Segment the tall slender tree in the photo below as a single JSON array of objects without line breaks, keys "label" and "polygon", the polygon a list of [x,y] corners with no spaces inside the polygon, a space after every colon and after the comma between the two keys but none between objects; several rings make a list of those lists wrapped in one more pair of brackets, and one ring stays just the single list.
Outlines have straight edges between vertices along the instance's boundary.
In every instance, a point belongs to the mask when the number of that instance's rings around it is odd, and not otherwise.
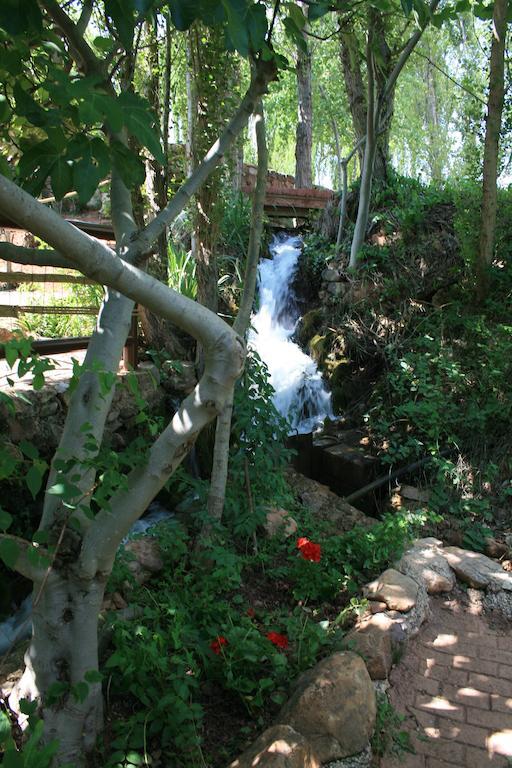
[{"label": "tall slender tree", "polygon": [[497,207],[497,184],[499,143],[504,97],[504,71],[505,43],[507,27],[508,0],[495,0],[493,14],[491,52],[490,57],[489,86],[483,168],[482,204],[480,234],[476,268],[477,274],[477,296],[481,301],[488,292],[488,267],[493,260]]}]

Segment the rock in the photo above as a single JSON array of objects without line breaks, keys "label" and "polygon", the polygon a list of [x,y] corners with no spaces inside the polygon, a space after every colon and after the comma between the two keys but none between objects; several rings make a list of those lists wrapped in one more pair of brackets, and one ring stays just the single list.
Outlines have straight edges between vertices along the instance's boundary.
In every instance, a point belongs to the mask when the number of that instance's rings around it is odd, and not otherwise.
[{"label": "rock", "polygon": [[285,725],[277,725],[269,728],[239,757],[231,763],[229,768],[279,768],[320,768],[320,762],[314,753],[310,744],[302,735],[289,726]]},{"label": "rock", "polygon": [[135,579],[139,583],[143,583],[149,578],[150,574],[158,573],[162,571],[164,566],[160,546],[157,540],[154,537],[146,536],[145,537],[128,541],[125,545],[125,550],[132,553],[136,557],[127,564]]},{"label": "rock", "polygon": [[[393,644],[399,644],[416,635],[423,624],[430,617],[430,604],[426,588],[424,584],[418,584],[418,590],[416,598],[416,603],[412,609],[406,613],[401,613],[398,617],[394,616],[393,626],[391,632],[391,639]],[[387,612],[386,615],[391,618],[391,612]]]},{"label": "rock", "polygon": [[393,621],[382,613],[378,613],[367,620],[361,622],[347,634],[345,640],[347,647],[362,656],[372,680],[383,680],[387,678],[392,665],[392,655],[391,630]]},{"label": "rock", "polygon": [[366,586],[364,593],[369,599],[385,602],[390,609],[406,612],[412,609],[416,603],[418,588],[418,584],[411,578],[394,569],[388,569],[382,573],[380,577]]},{"label": "rock", "polygon": [[360,753],[367,745],[375,726],[376,708],[374,688],[363,660],[353,652],[340,652],[323,660],[298,678],[291,697],[278,716],[278,722],[290,725],[308,738],[322,763]]},{"label": "rock", "polygon": [[457,576],[464,582],[477,589],[484,589],[489,588],[495,591],[502,589],[512,592],[512,574],[504,571],[500,564],[492,560],[485,555],[456,547],[448,547],[440,550]]},{"label": "rock", "polygon": [[453,572],[438,548],[434,546],[421,546],[417,544],[405,553],[395,567],[402,573],[425,585],[428,594],[437,594],[451,591],[455,586],[456,580]]},{"label": "rock", "polygon": [[370,601],[369,605],[369,609],[372,614],[377,614],[383,612],[387,610],[387,606],[385,602],[374,601]]},{"label": "rock", "polygon": [[340,281],[341,277],[339,271],[336,269],[328,268],[322,271],[321,276],[322,281],[329,282],[336,282]]},{"label": "rock", "polygon": [[507,591],[501,590],[502,591],[494,592],[490,591],[486,593],[483,599],[483,606],[486,611],[496,613],[508,622],[512,622],[512,593]]},{"label": "rock", "polygon": [[332,282],[327,284],[327,292],[335,297],[339,297],[345,295],[349,290],[349,284],[342,282]]},{"label": "rock", "polygon": [[368,516],[355,507],[351,505],[335,493],[331,491],[329,487],[309,478],[294,470],[290,469],[287,473],[290,485],[301,502],[311,510],[316,518],[329,522],[332,526],[332,533],[341,534],[351,530],[356,526],[362,526],[367,528],[377,523],[375,519]]},{"label": "rock", "polygon": [[370,768],[373,764],[373,758],[371,746],[369,745],[359,754],[341,760],[337,760],[329,763],[323,768]]},{"label": "rock", "polygon": [[421,490],[415,487],[406,485],[402,485],[400,489],[400,495],[405,499],[422,502],[428,502],[430,498],[430,492],[426,490]]},{"label": "rock", "polygon": [[485,539],[485,554],[491,558],[500,558],[505,556],[509,553],[509,548],[506,543],[499,541],[493,537],[489,537]]},{"label": "rock", "polygon": [[264,526],[265,531],[268,537],[271,538],[278,534],[282,534],[286,538],[296,533],[298,529],[298,525],[294,519],[286,510],[278,508],[272,508],[267,514]]},{"label": "rock", "polygon": [[439,539],[432,537],[426,537],[413,540],[412,544],[412,548],[418,548],[422,549],[427,548],[439,548],[443,547],[443,542]]}]

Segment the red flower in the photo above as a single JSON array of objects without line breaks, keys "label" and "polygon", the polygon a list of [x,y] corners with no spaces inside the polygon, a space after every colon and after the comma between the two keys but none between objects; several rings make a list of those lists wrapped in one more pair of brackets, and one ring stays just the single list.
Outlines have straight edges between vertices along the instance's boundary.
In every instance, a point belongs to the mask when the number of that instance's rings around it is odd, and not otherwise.
[{"label": "red flower", "polygon": [[220,655],[222,646],[227,646],[228,642],[226,638],[222,636],[218,636],[215,640],[210,643],[210,648],[215,654]]},{"label": "red flower", "polygon": [[314,562],[320,562],[321,558],[321,546],[318,544],[312,542],[305,537],[302,537],[297,540],[297,547],[299,550],[302,557],[307,560]]},{"label": "red flower", "polygon": [[289,644],[287,636],[274,632],[269,632],[266,636],[273,644],[282,649],[287,649]]},{"label": "red flower", "polygon": [[255,617],[255,612],[254,608],[250,607],[252,608],[248,608],[246,612],[246,615],[251,618],[251,619]]}]

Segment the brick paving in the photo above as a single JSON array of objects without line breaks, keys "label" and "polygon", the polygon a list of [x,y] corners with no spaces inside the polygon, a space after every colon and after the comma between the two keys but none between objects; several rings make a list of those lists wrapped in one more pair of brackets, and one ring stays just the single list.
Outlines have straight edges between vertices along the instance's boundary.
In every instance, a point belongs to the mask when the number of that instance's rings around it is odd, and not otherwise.
[{"label": "brick paving", "polygon": [[504,623],[492,627],[481,613],[480,601],[468,599],[462,592],[455,596],[431,598],[432,616],[417,637],[409,642],[403,657],[390,675],[389,698],[395,709],[407,718],[401,727],[409,733],[416,753],[383,758],[379,768],[510,768],[512,764],[512,628]]}]

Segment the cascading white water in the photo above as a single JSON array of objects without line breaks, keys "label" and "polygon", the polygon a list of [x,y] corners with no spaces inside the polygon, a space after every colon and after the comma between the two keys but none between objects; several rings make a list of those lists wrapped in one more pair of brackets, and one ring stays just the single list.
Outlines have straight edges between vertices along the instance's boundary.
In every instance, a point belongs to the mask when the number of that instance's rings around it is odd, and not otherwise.
[{"label": "cascading white water", "polygon": [[297,300],[293,288],[293,282],[297,271],[302,242],[298,237],[275,235],[270,247],[272,259],[262,259],[258,268],[259,310],[252,318],[253,330],[249,337],[249,342],[269,368],[270,382],[275,390],[274,402],[277,409],[291,424],[291,433],[305,434],[319,428],[327,417],[333,418],[330,393],[326,389],[315,362],[301,350],[299,346],[291,340],[300,317]]}]

